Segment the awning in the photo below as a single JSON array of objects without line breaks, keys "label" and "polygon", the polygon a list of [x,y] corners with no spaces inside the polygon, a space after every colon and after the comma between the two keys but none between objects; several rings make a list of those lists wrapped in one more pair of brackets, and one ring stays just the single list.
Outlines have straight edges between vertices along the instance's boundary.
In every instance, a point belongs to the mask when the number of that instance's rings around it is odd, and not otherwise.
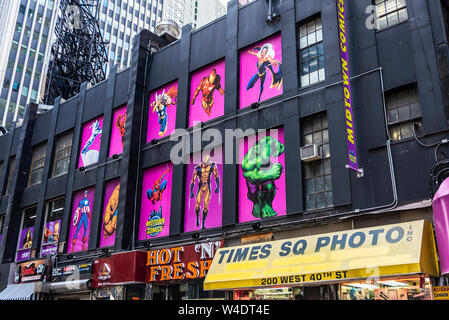
[{"label": "awning", "polygon": [[33,300],[33,295],[35,292],[35,283],[25,283],[21,284],[16,284],[8,285],[7,288],[0,293],[0,300]]},{"label": "awning", "polygon": [[325,283],[343,281],[351,279],[376,279],[383,276],[414,274],[422,273],[435,276],[439,275],[438,264],[432,226],[429,222],[420,221],[404,223],[309,236],[298,238],[260,243],[234,247],[227,247],[219,249],[216,254],[204,282],[204,290],[211,290],[298,285],[316,283]]}]

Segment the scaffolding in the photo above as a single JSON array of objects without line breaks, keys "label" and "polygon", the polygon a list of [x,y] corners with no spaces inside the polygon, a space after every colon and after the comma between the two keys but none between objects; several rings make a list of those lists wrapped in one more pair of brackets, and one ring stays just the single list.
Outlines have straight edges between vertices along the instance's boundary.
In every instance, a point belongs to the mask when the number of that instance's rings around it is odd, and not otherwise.
[{"label": "scaffolding", "polygon": [[60,0],[58,18],[55,27],[56,42],[52,46],[45,91],[45,104],[52,105],[56,97],[61,97],[66,100],[74,96],[79,93],[81,84],[85,82],[92,86],[100,82],[106,78],[106,72],[108,60],[106,48],[106,44],[103,40],[98,23],[98,18],[100,10],[100,0]]}]

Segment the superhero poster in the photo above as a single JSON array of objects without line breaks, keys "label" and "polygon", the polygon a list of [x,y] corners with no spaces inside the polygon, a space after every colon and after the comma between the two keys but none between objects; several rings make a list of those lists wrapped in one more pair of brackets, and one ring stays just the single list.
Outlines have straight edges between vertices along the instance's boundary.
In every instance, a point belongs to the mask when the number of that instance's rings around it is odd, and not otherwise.
[{"label": "superhero poster", "polygon": [[260,102],[274,97],[283,94],[282,58],[281,34],[277,34],[245,48],[240,53],[240,81],[239,88],[240,108],[248,107],[253,103]]},{"label": "superhero poster", "polygon": [[68,253],[75,252],[84,251],[88,249],[92,214],[94,199],[94,187],[89,187],[91,188],[82,189],[76,192],[73,197],[71,220],[69,220],[70,226],[68,246]]},{"label": "superhero poster", "polygon": [[154,238],[169,236],[171,200],[172,180],[172,176],[173,166],[171,162],[146,169],[143,173],[141,200],[139,229],[138,240],[146,240]]},{"label": "superhero poster", "polygon": [[111,134],[109,152],[108,158],[112,157],[114,154],[118,154],[118,155],[123,153],[124,139],[126,124],[127,108],[127,104],[114,110],[113,117],[113,121],[111,129]]},{"label": "superhero poster", "polygon": [[190,159],[190,164],[186,165],[186,186],[185,205],[184,232],[187,232],[218,227],[222,225],[222,213],[223,191],[222,183],[223,163],[222,148],[220,147],[211,152],[195,153]]},{"label": "superhero poster", "polygon": [[177,100],[178,94],[178,82],[175,81],[171,83],[151,92],[150,94],[148,114],[147,137],[146,142],[148,143],[155,139],[159,139],[171,135],[175,129],[176,123]]},{"label": "superhero poster", "polygon": [[283,128],[277,128],[279,129],[267,130],[265,135],[253,135],[239,141],[239,222],[241,223],[286,215],[286,197],[285,174],[285,158],[284,135]]},{"label": "superhero poster", "polygon": [[105,188],[105,192],[103,212],[102,221],[102,228],[100,232],[100,246],[101,248],[110,246],[114,246],[115,242],[116,229],[117,225],[118,209],[120,186],[120,179],[118,178],[113,180],[106,183]]},{"label": "superhero poster", "polygon": [[95,163],[99,161],[99,156],[101,143],[101,139],[103,124],[103,115],[84,124],[82,134],[80,150],[78,168],[82,167],[86,167]]},{"label": "superhero poster", "polygon": [[59,240],[60,230],[61,224],[61,220],[54,220],[56,221],[46,222],[45,226],[41,248],[41,257],[47,256],[47,255],[56,253],[57,251],[57,244]]},{"label": "superhero poster", "polygon": [[189,109],[189,127],[193,127],[196,122],[205,122],[224,115],[225,89],[225,61],[223,59],[194,72],[191,76],[191,81]]},{"label": "superhero poster", "polygon": [[20,233],[18,246],[17,250],[17,254],[16,261],[18,262],[28,260],[30,259],[31,248],[34,232],[34,227],[29,227],[31,228],[26,228],[22,229],[21,233]]}]

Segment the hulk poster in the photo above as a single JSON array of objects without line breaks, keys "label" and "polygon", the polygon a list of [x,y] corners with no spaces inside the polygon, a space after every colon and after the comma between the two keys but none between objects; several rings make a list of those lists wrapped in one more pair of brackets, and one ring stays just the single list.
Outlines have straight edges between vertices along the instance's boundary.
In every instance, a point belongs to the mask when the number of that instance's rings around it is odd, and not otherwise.
[{"label": "hulk poster", "polygon": [[244,138],[239,141],[239,221],[240,223],[282,216],[286,214],[285,163],[285,158],[284,135],[283,128],[279,128],[266,131],[265,134],[260,133]]}]

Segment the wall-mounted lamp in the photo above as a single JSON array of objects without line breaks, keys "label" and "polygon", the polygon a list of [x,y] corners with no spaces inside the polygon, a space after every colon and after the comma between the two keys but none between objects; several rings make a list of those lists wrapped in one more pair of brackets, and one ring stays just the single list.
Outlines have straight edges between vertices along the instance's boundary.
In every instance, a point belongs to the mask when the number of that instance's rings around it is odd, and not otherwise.
[{"label": "wall-mounted lamp", "polygon": [[262,228],[262,224],[259,222],[252,224],[252,228],[255,230],[260,230]]},{"label": "wall-mounted lamp", "polygon": [[85,167],[81,167],[80,166],[79,171],[83,172],[81,171],[85,171]]},{"label": "wall-mounted lamp", "polygon": [[156,139],[152,139],[151,141],[151,145],[157,145],[159,142],[160,141]]},{"label": "wall-mounted lamp", "polygon": [[200,238],[200,234],[198,233],[194,233],[193,235],[192,233],[192,238],[195,239],[199,239]]},{"label": "wall-mounted lamp", "polygon": [[119,155],[117,154],[113,154],[112,158],[114,159],[118,159],[119,157]]},{"label": "wall-mounted lamp", "polygon": [[253,109],[259,109],[260,108],[260,104],[257,102],[253,103],[251,105],[252,110]]}]

